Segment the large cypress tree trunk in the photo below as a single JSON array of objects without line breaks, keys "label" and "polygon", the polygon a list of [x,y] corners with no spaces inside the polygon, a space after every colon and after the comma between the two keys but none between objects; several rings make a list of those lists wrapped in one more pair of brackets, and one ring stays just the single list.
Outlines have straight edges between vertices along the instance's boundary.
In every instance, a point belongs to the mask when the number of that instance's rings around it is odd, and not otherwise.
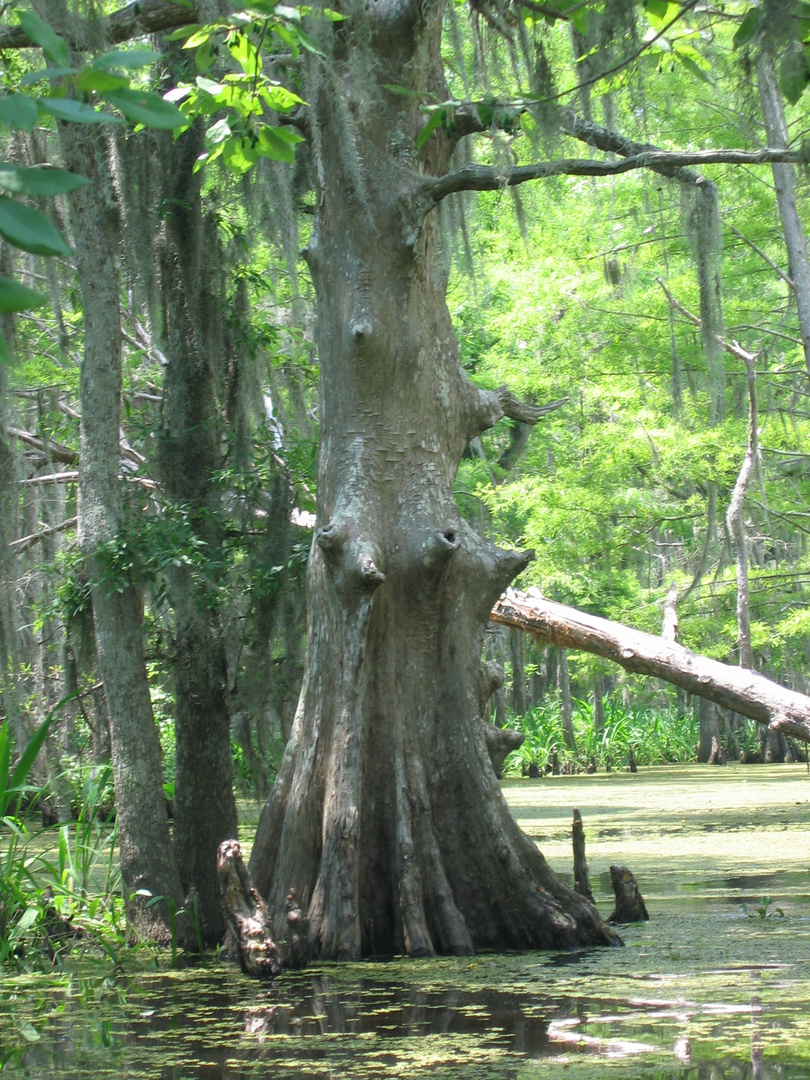
[{"label": "large cypress tree trunk", "polygon": [[559,947],[617,940],[592,906],[555,876],[534,844],[518,828],[493,776],[480,721],[478,684],[483,636],[491,606],[529,557],[493,547],[461,520],[452,493],[457,467],[466,444],[503,415],[520,412],[509,394],[476,390],[462,370],[445,300],[445,278],[439,266],[436,219],[418,193],[424,173],[444,171],[452,146],[441,131],[416,163],[415,138],[425,121],[413,97],[384,90],[389,83],[446,96],[439,62],[440,10],[388,2],[370,11],[373,56],[363,65],[355,43],[346,58],[334,52],[307,86],[318,183],[316,224],[306,253],[317,292],[321,395],[317,525],[308,572],[309,625],[306,672],[297,715],[278,777],[261,817],[249,869],[280,925],[289,888],[306,904],[315,948],[325,956],[356,957],[365,954],[467,952],[480,947]]}]

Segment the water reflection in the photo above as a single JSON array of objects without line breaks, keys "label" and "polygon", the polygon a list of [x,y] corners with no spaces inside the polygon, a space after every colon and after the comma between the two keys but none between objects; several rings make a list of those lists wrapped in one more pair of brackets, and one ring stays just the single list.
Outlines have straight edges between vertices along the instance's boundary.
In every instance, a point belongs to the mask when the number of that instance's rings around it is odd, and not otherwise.
[{"label": "water reflection", "polygon": [[[158,1077],[162,1080],[244,1080],[281,1075],[292,1080],[387,1078],[426,1074],[432,1078],[511,1080],[544,1076],[550,1062],[565,1066],[568,1077],[599,1075],[601,1064],[623,1062],[621,1077],[691,1080],[798,1080],[809,1072],[767,1061],[760,1004],[697,1007],[678,998],[595,998],[547,994],[522,984],[519,990],[489,987],[469,989],[386,978],[385,967],[374,965],[374,976],[351,982],[325,974],[288,976],[267,987],[222,969],[140,977],[130,981],[74,984],[69,991],[43,994],[27,1034],[7,1029],[11,1014],[0,1010],[0,1061],[8,1073],[48,1078]],[[743,1033],[750,1023],[750,1055],[694,1062],[689,1037],[701,1020],[710,1022],[702,1034],[721,1039],[735,1023]],[[547,956],[537,970],[553,975],[555,958]]]}]

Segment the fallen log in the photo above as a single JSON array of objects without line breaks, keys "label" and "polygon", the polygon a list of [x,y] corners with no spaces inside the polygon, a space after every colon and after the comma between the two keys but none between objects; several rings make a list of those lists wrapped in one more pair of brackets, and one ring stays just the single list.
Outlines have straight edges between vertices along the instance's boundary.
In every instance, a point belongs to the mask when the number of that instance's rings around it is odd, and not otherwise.
[{"label": "fallen log", "polygon": [[810,698],[787,688],[753,671],[725,664],[694,653],[678,643],[591,615],[546,599],[534,588],[525,594],[509,589],[496,604],[490,615],[491,621],[521,628],[544,641],[562,648],[591,652],[616,662],[630,672],[659,678],[750,718],[770,728],[810,743]]}]

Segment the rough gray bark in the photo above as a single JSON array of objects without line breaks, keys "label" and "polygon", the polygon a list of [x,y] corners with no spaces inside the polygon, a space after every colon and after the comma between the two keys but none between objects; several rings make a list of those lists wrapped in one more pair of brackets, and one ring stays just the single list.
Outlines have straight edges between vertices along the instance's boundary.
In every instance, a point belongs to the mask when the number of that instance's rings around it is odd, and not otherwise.
[{"label": "rough gray bark", "polygon": [[726,515],[727,527],[732,538],[736,556],[737,580],[736,609],[737,613],[739,660],[741,667],[753,669],[754,661],[751,638],[748,562],[748,544],[745,525],[744,503],[747,486],[758,455],[758,408],[754,356],[739,350],[745,363],[749,401],[749,419],[747,448]]},{"label": "rough gray bark", "polygon": [[497,549],[477,535],[460,517],[452,494],[456,469],[467,444],[504,415],[528,422],[534,415],[505,391],[479,391],[460,367],[438,255],[437,223],[423,185],[448,167],[452,144],[442,135],[424,146],[419,163],[413,146],[424,121],[416,97],[386,91],[393,84],[446,97],[440,58],[440,7],[393,1],[367,9],[367,41],[353,40],[349,65],[339,39],[326,43],[327,63],[311,57],[307,87],[318,185],[315,224],[306,253],[316,290],[321,390],[317,526],[308,569],[309,627],[306,671],[297,715],[277,780],[262,813],[250,862],[251,876],[278,920],[289,890],[310,898],[308,916],[316,952],[334,957],[397,953],[469,952],[480,947],[545,947],[616,941],[592,906],[559,879],[514,821],[493,775],[480,720],[478,672],[488,612],[503,589],[526,564],[527,555]]},{"label": "rough gray bark", "polygon": [[511,631],[509,640],[512,665],[511,700],[511,706],[513,713],[517,716],[523,716],[527,710],[527,692],[525,670],[525,635],[519,631]]},{"label": "rough gray bark", "polygon": [[[201,174],[192,175],[193,165],[203,146],[200,125],[173,140],[170,134],[159,142],[163,171],[163,204],[171,208],[166,215],[162,275],[167,365],[158,456],[166,497],[185,517],[193,536],[204,544],[213,568],[223,546],[217,522],[219,496],[212,479],[222,464],[214,365],[226,366],[220,329],[226,318],[208,267],[218,267],[216,230],[204,220],[201,202]],[[225,646],[218,614],[217,582],[183,563],[170,567],[167,573],[173,614],[173,660],[176,730],[176,775],[174,805],[175,855],[184,893],[193,888],[197,896],[198,924],[204,942],[217,943],[225,929],[217,871],[217,853],[222,842],[237,835],[237,813],[233,789]]]},{"label": "rough gray bark", "polygon": [[559,663],[558,670],[561,716],[564,734],[568,748],[576,752],[576,742],[573,724],[573,706],[570,683],[570,676],[566,649],[561,649],[559,656]]},{"label": "rough gray bark", "polygon": [[[9,431],[10,412],[7,394],[8,386],[8,369],[0,362],[0,700],[3,712],[9,723],[16,745],[21,748],[28,741],[19,706],[18,675],[19,670],[18,657],[17,571],[15,554],[9,545],[17,538],[19,513],[19,494],[17,488],[17,459]],[[9,346],[14,347],[14,316],[0,313],[0,330]],[[11,278],[13,272],[8,244],[0,240],[0,273]]]},{"label": "rough gray bark", "polygon": [[[70,215],[83,308],[85,340],[81,374],[81,407],[78,541],[95,584],[91,587],[99,664],[108,706],[123,885],[128,914],[140,934],[161,940],[168,939],[174,912],[182,905],[180,881],[173,860],[162,780],[161,750],[152,711],[142,648],[140,598],[127,573],[119,573],[116,591],[99,583],[103,570],[98,548],[116,539],[124,521],[118,480],[122,374],[116,222],[103,196],[110,188],[104,134],[97,128],[60,123],[59,134],[65,165],[92,182],[69,195]],[[43,7],[57,27],[69,19],[62,0],[49,0]],[[165,898],[147,908],[148,897],[134,895],[140,890]]]},{"label": "rough gray bark", "polygon": [[696,654],[676,643],[594,616],[546,599],[533,588],[526,595],[510,589],[495,605],[490,616],[494,622],[521,627],[540,639],[563,647],[591,652],[611,660],[629,671],[662,679],[750,718],[769,728],[810,742],[810,698],[782,686],[755,672],[724,664]]},{"label": "rough gray bark", "polygon": [[701,763],[709,763],[717,745],[719,745],[720,731],[716,710],[713,702],[701,697],[698,704],[699,736],[697,759]]},{"label": "rough gray bark", "polygon": [[[810,375],[810,263],[808,259],[807,241],[797,207],[795,169],[791,163],[773,163],[772,167],[778,208],[789,258],[790,271],[799,317],[801,336],[807,370]],[[774,69],[773,60],[764,48],[757,61],[757,80],[766,134],[769,145],[775,148],[788,148],[788,133],[783,104]]]}]

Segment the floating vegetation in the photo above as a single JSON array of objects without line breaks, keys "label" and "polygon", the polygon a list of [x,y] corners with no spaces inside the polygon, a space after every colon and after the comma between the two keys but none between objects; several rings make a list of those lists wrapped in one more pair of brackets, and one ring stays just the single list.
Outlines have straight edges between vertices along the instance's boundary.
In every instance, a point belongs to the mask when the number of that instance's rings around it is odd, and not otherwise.
[{"label": "floating vegetation", "polygon": [[706,1080],[775,1076],[793,1080],[810,1077],[810,782],[800,765],[756,769],[689,767],[642,770],[637,776],[567,777],[507,784],[507,794],[525,828],[547,836],[540,846],[559,870],[570,866],[570,806],[582,809],[596,900],[603,911],[610,905],[609,866],[619,855],[633,867],[650,910],[650,922],[622,929],[626,947],[561,954],[535,953],[320,965],[263,984],[217,962],[177,971],[84,968],[62,976],[7,976],[0,986],[0,1066],[8,1075],[47,1078],[164,1077],[174,1080],[285,1078],[300,1080],[424,1077],[433,1080],[535,1080],[541,1077]]}]

